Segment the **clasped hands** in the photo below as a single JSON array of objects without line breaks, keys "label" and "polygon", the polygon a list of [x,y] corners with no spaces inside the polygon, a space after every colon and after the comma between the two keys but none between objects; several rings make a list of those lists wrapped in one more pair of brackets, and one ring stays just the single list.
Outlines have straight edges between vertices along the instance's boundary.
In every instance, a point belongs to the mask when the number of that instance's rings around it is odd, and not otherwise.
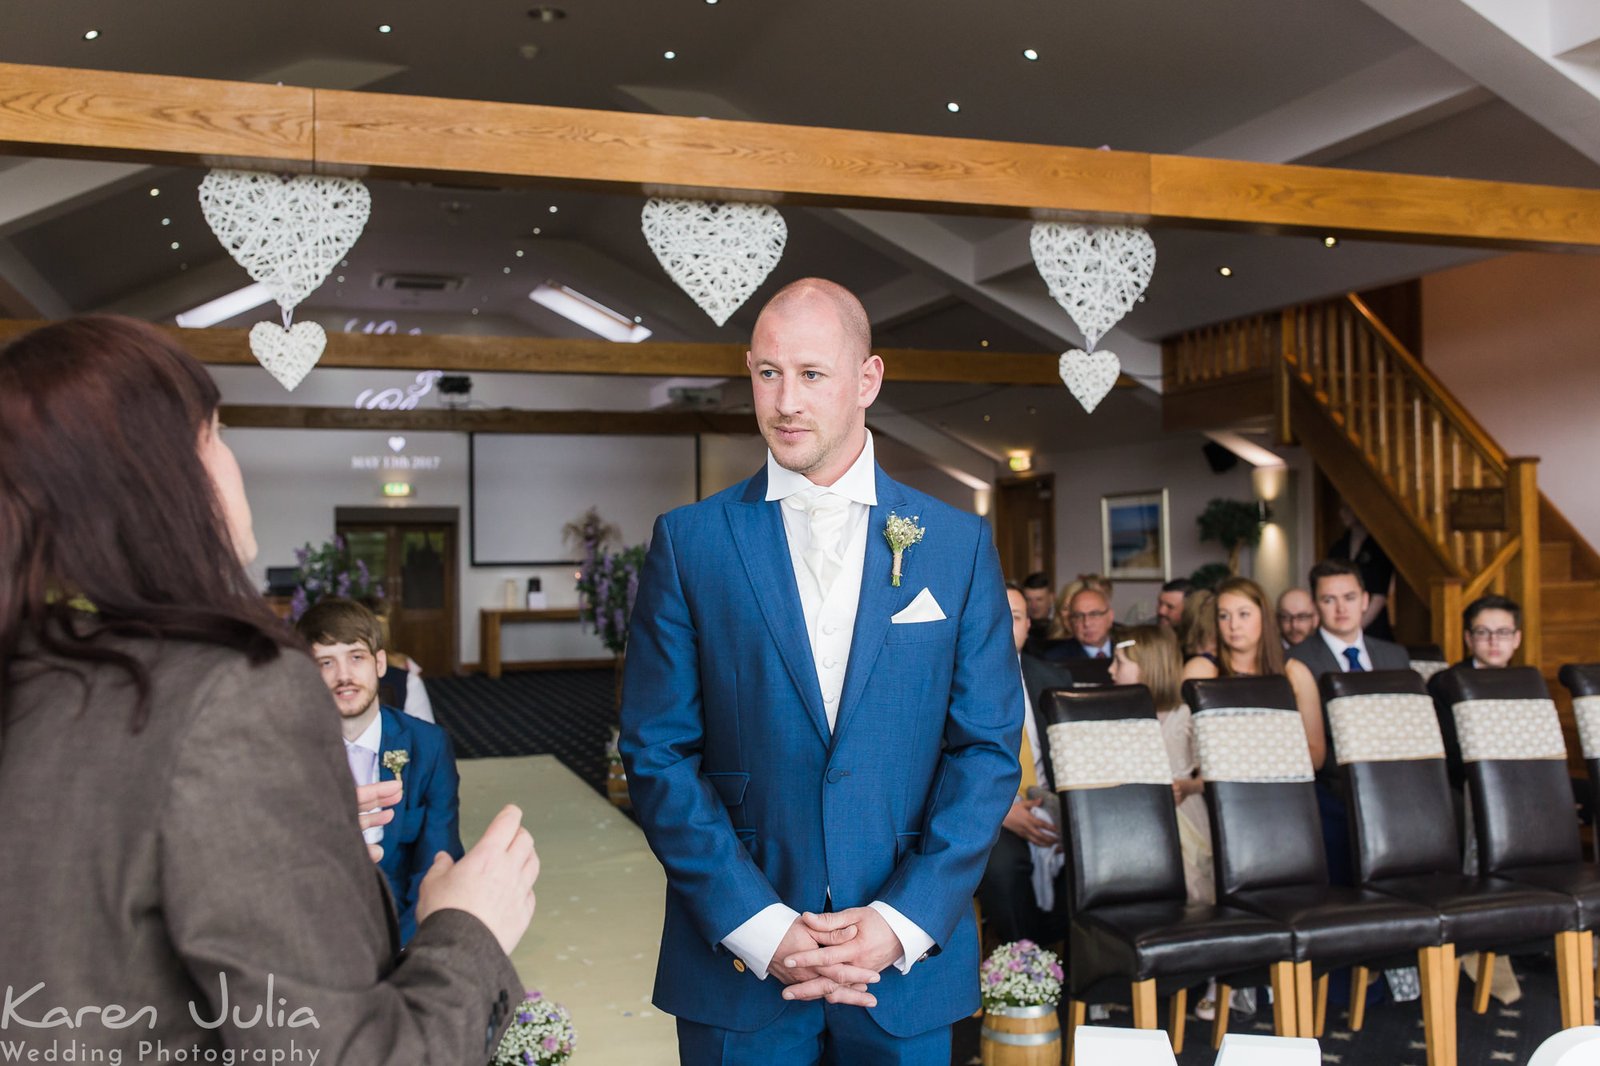
[{"label": "clasped hands", "polygon": [[790,1000],[824,1000],[833,1003],[872,1007],[878,1003],[867,987],[880,981],[880,972],[905,954],[899,939],[881,914],[869,906],[821,914],[805,913],[795,920],[779,945],[768,971],[786,985],[782,996]]}]

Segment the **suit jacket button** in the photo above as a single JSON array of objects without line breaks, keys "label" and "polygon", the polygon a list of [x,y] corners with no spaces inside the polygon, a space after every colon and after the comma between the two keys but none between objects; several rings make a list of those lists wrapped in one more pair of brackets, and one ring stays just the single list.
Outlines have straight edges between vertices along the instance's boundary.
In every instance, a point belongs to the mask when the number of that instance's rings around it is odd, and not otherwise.
[{"label": "suit jacket button", "polygon": [[733,961],[733,966],[736,971],[742,973],[746,971],[746,965],[742,959],[735,957]]}]

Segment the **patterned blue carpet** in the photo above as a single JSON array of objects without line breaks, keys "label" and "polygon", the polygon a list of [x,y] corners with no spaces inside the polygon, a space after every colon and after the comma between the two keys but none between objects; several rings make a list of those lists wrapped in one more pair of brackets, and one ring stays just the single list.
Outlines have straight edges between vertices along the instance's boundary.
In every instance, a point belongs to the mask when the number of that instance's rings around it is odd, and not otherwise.
[{"label": "patterned blue carpet", "polygon": [[[614,674],[609,670],[513,672],[496,681],[480,676],[425,679],[438,721],[450,736],[459,759],[551,753],[598,792],[605,793],[605,745],[615,721]],[[1546,957],[1517,957],[1515,964],[1524,997],[1510,1008],[1493,1001],[1485,1016],[1471,1013],[1472,981],[1462,978],[1458,1011],[1459,1066],[1493,1066],[1498,1063],[1527,1063],[1537,1045],[1560,1028],[1553,959]],[[1366,1024],[1360,1034],[1348,1031],[1345,1007],[1330,1007],[1328,1030],[1321,1042],[1324,1062],[1341,1066],[1424,1066],[1426,1058],[1419,1004],[1387,1002],[1368,1007]],[[1210,1066],[1216,1056],[1209,1046],[1210,1025],[1191,1015],[1197,993],[1191,993],[1187,1045],[1179,1060],[1181,1066]],[[972,1019],[955,1027],[953,1065],[979,1064],[979,1022]],[[1230,1031],[1271,1034],[1271,1008],[1265,1002],[1254,1017],[1232,1016]],[[1131,1026],[1131,1016],[1126,1007],[1113,1007],[1107,1025]]]}]

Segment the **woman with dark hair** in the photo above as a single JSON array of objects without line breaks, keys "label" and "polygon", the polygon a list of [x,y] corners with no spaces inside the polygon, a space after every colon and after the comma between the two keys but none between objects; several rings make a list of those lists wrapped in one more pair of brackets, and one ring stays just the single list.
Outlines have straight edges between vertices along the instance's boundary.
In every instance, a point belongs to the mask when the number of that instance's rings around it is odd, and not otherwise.
[{"label": "woman with dark hair", "polygon": [[78,1053],[129,1059],[145,1045],[219,1057],[223,1049],[328,1052],[326,1062],[459,1062],[487,1059],[521,986],[507,956],[531,919],[537,858],[515,808],[506,808],[461,862],[438,861],[421,888],[420,927],[402,966],[396,964],[394,919],[378,873],[363,851],[334,707],[314,665],[249,586],[242,567],[256,552],[250,513],[234,457],[220,436],[217,389],[201,366],[153,327],[117,317],[90,317],[43,327],[0,348],[0,812],[0,985],[32,992],[13,1015],[33,1021],[11,1029],[29,1051],[64,1039],[48,1019],[67,1015]]},{"label": "woman with dark hair", "polygon": [[1320,766],[1325,756],[1326,745],[1320,697],[1310,670],[1302,663],[1285,657],[1276,631],[1267,625],[1269,601],[1261,587],[1247,577],[1235,576],[1225,580],[1217,587],[1211,610],[1218,642],[1218,655],[1214,663],[1202,658],[1191,659],[1184,665],[1184,680],[1239,676],[1286,676],[1293,690],[1306,733],[1313,766]]}]

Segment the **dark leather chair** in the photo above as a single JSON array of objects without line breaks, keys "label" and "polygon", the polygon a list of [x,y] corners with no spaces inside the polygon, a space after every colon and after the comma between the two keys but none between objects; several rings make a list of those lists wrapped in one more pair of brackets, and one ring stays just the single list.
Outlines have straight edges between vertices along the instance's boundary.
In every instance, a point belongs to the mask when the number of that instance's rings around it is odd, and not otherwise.
[{"label": "dark leather chair", "polygon": [[1590,758],[1591,751],[1600,755],[1600,664],[1568,664],[1560,668],[1559,680],[1572,696],[1574,711],[1587,771],[1591,810],[1600,812],[1600,757]]},{"label": "dark leather chair", "polygon": [[[1321,1037],[1325,1022],[1328,972],[1355,964],[1409,965],[1411,952],[1431,983],[1443,981],[1442,925],[1435,910],[1363,888],[1330,885],[1309,753],[1293,690],[1283,676],[1190,680],[1183,685],[1184,699],[1193,712],[1212,828],[1218,901],[1259,913],[1289,926],[1294,933],[1299,1036]],[[1446,1022],[1435,1014],[1436,999],[1423,1000],[1428,1045],[1436,1054],[1446,1043]],[[1260,753],[1292,750],[1304,763],[1292,780],[1283,766],[1266,766]],[[1362,1029],[1365,988],[1351,998],[1351,1030]],[[1313,980],[1316,986],[1315,1007],[1311,1004]]]},{"label": "dark leather chair", "polygon": [[[1472,805],[1481,873],[1560,893],[1576,904],[1577,920],[1557,948],[1558,975],[1565,991],[1570,977],[1582,987],[1562,999],[1564,1026],[1593,1024],[1592,932],[1600,923],[1600,871],[1582,859],[1579,829],[1567,765],[1567,752],[1557,711],[1540,671],[1532,666],[1501,669],[1453,670],[1441,675],[1437,688],[1452,708]],[[1475,1008],[1487,1006],[1482,980]],[[1483,966],[1488,967],[1492,956],[1485,951]],[[1569,1016],[1569,1006],[1577,1006],[1578,1016]]]},{"label": "dark leather chair", "polygon": [[1246,976],[1249,984],[1260,984],[1272,969],[1278,1035],[1293,1035],[1293,936],[1285,925],[1237,908],[1187,902],[1169,764],[1149,691],[1143,685],[1050,691],[1043,708],[1062,805],[1069,905],[1069,1029],[1082,1024],[1088,1003],[1118,1000],[1131,991],[1136,1028],[1155,1028],[1158,985],[1173,995],[1172,1043],[1182,1046],[1183,990],[1210,977]]},{"label": "dark leather chair", "polygon": [[1111,684],[1110,668],[1112,660],[1104,658],[1095,659],[1082,657],[1057,660],[1052,665],[1069,675],[1074,687],[1083,687],[1106,686]]},{"label": "dark leather chair", "polygon": [[1437,644],[1421,644],[1417,645],[1406,645],[1405,649],[1409,657],[1412,669],[1416,670],[1426,681],[1450,665],[1444,653]]},{"label": "dark leather chair", "polygon": [[[1340,770],[1350,806],[1353,861],[1359,885],[1432,908],[1441,916],[1446,988],[1424,987],[1424,997],[1439,995],[1453,1022],[1457,980],[1455,952],[1519,950],[1548,938],[1564,938],[1577,928],[1577,906],[1569,896],[1496,876],[1461,874],[1461,852],[1442,755],[1424,758],[1365,757],[1358,750],[1339,753]],[[1421,678],[1411,670],[1327,673],[1318,681],[1326,713],[1333,723],[1354,705],[1336,706],[1335,701],[1371,697],[1408,697],[1429,700]],[[1557,942],[1558,956],[1571,943],[1564,939]],[[1454,1061],[1454,1033],[1447,1061]]]}]

